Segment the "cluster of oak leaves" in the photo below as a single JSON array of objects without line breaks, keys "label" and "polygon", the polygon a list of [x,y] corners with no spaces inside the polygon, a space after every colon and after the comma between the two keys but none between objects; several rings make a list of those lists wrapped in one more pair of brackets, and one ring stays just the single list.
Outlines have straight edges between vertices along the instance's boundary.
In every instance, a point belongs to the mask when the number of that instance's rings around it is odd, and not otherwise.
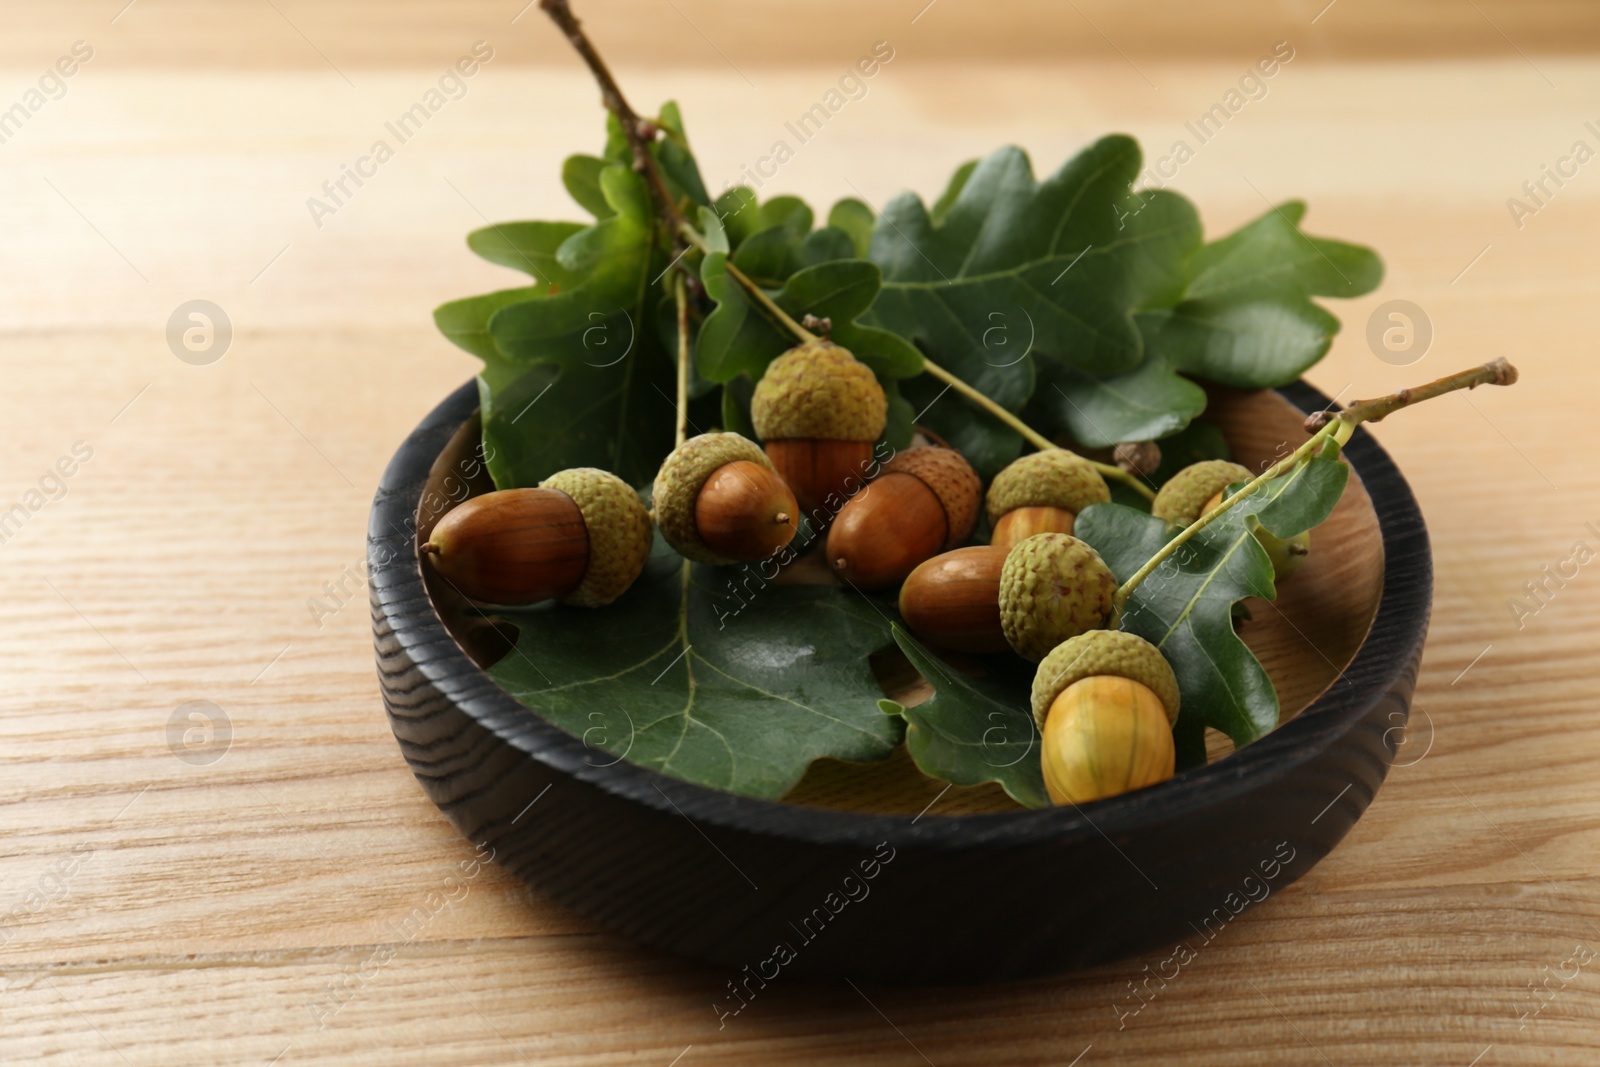
[{"label": "cluster of oak leaves", "polygon": [[[1207,397],[1197,380],[1246,389],[1287,385],[1325,354],[1340,323],[1311,298],[1360,296],[1380,283],[1383,266],[1371,250],[1302,233],[1303,204],[1279,204],[1230,235],[1206,243],[1194,205],[1170,190],[1132,190],[1142,156],[1133,139],[1112,135],[1093,143],[1040,182],[1022,150],[1008,147],[959,168],[933,205],[908,192],[874,210],[855,198],[836,202],[822,224],[800,199],[734,188],[708,195],[674,104],[662,107],[654,153],[667,184],[711,249],[683,257],[700,284],[692,290],[690,430],[750,432],[749,399],[766,366],[795,342],[726,272],[730,261],[794,318],[830,319],[832,338],[873,371],[890,400],[885,446],[905,449],[918,425],[937,433],[987,480],[1024,450],[1020,436],[922,371],[925,357],[950,371],[1046,435],[1088,450],[1130,441],[1159,441],[1165,458],[1154,484],[1188,463],[1227,456],[1227,441],[1202,417]],[[904,742],[924,773],[962,785],[995,781],[1023,805],[1046,805],[1025,672],[1001,662],[979,679],[951,671],[895,624],[895,602],[836,587],[771,584],[761,568],[696,566],[685,595],[678,559],[659,541],[642,578],[618,602],[597,611],[557,608],[499,613],[518,627],[518,650],[491,669],[497,681],[532,710],[587,742],[598,764],[623,759],[714,788],[760,797],[783,797],[817,758],[879,761]],[[614,117],[602,155],[567,158],[562,181],[593,222],[501,222],[468,235],[473,252],[529,276],[529,284],[445,304],[434,315],[446,337],[484,361],[479,383],[485,455],[497,488],[530,487],[563,468],[600,467],[645,490],[674,444],[677,320],[670,269],[680,248],[663,227]],[[1278,701],[1266,673],[1233,631],[1233,606],[1247,596],[1273,596],[1272,570],[1263,553],[1233,551],[1255,511],[1270,505],[1312,527],[1337,501],[1343,466],[1328,457],[1308,463],[1213,523],[1133,594],[1121,624],[1156,643],[1177,674],[1184,709],[1174,730],[1179,768],[1204,762],[1204,728],[1218,728],[1242,746],[1277,725]],[[1172,535],[1134,493],[1087,510],[1077,531],[1123,581]],[[937,692],[929,702],[886,713],[868,655],[898,645]]]}]

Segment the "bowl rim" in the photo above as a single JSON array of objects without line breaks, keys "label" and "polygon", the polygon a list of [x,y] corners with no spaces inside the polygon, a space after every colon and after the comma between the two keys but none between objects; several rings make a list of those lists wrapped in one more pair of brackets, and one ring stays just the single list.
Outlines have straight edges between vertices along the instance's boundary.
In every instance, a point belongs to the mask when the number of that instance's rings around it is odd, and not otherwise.
[{"label": "bowl rim", "polygon": [[[1152,787],[1083,805],[1007,812],[945,815],[936,818],[816,808],[733,794],[672,777],[626,761],[597,766],[585,758],[591,748],[515,700],[469,658],[444,623],[426,592],[412,537],[395,565],[371,565],[375,611],[384,613],[398,643],[429,683],[486,731],[549,768],[616,797],[700,823],[736,831],[836,845],[962,849],[980,837],[985,847],[1019,846],[1096,835],[1109,839],[1168,820],[1173,814],[1227,802],[1288,773],[1322,751],[1372,710],[1406,673],[1425,637],[1431,608],[1432,566],[1428,535],[1415,496],[1391,458],[1364,428],[1358,428],[1343,453],[1363,481],[1378,521],[1385,556],[1380,601],[1370,626],[1349,665],[1299,714],[1241,750]],[[478,389],[474,379],[453,392],[429,414],[394,455],[380,482],[369,525],[369,553],[400,530],[412,531],[424,484],[443,444],[477,411]],[[1302,380],[1274,391],[1306,413],[1331,407],[1335,402]],[[402,620],[392,607],[420,597],[429,607]]]}]

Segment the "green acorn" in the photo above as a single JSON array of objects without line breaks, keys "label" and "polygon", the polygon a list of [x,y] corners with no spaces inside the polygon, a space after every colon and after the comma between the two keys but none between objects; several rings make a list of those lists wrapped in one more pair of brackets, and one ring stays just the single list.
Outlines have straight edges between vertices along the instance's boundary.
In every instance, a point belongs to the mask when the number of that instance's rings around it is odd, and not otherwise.
[{"label": "green acorn", "polygon": [[827,525],[852,493],[874,473],[873,450],[887,423],[887,395],[870,369],[856,360],[848,350],[823,339],[797,345],[771,362],[754,390],[751,407],[752,424],[773,464],[817,527]]},{"label": "green acorn", "polygon": [[1173,669],[1156,647],[1137,635],[1119,630],[1095,629],[1068,639],[1051,650],[1038,665],[1032,686],[1031,705],[1036,724],[1043,730],[1047,713],[1055,699],[1070,686],[1083,679],[1102,676],[1116,676],[1140,683],[1155,693],[1167,715],[1169,726],[1176,723],[1181,704],[1178,683]]},{"label": "green acorn", "polygon": [[1009,549],[1034,534],[1045,532],[1072,534],[1077,514],[1091,505],[1111,501],[1110,492],[1102,476],[1089,461],[1066,449],[1054,449],[1029,454],[1014,461],[995,477],[984,501],[991,528],[991,545]]},{"label": "green acorn", "polygon": [[[1152,514],[1180,527],[1189,525],[1218,506],[1225,497],[1229,487],[1253,480],[1254,474],[1244,466],[1224,460],[1211,460],[1194,464],[1181,470],[1161,488],[1152,506]],[[1276,581],[1291,576],[1303,564],[1309,552],[1310,534],[1306,531],[1284,540],[1258,526],[1253,532],[1272,562]]]},{"label": "green acorn", "polygon": [[1072,536],[1058,533],[1041,533],[1028,538],[1011,549],[1002,568],[1000,588],[1001,623],[1007,641],[1020,656],[1037,662],[1062,642],[1086,632],[1104,627],[1112,612],[1117,583],[1109,568],[1090,545]]}]

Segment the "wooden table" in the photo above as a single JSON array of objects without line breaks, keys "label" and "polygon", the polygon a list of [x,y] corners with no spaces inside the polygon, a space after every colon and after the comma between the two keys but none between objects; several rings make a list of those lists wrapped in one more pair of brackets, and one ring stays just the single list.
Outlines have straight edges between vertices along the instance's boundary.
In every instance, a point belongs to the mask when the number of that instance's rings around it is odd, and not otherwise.
[{"label": "wooden table", "polygon": [[[1015,4],[776,5],[768,16],[713,1],[614,5],[592,23],[637,102],[681,99],[711,184],[733,177],[880,38],[897,56],[771,184],[814,200],[938,190],[954,165],[1008,140],[1031,147],[1043,170],[1104,130],[1124,128],[1161,152],[1282,38],[1297,56],[1175,179],[1218,233],[1293,195],[1311,201],[1310,229],[1378,245],[1391,271],[1379,293],[1336,308],[1348,327],[1311,379],[1331,394],[1373,394],[1506,354],[1524,370],[1517,389],[1453,396],[1377,428],[1408,473],[1432,525],[1438,568],[1436,612],[1413,724],[1384,792],[1345,843],[1307,878],[1239,919],[1137,1014],[1117,1018],[1154,956],[1055,981],[935,992],[779,986],[720,1031],[712,1006],[725,976],[627,944],[482,867],[440,908],[429,902],[473,851],[425,799],[397,751],[377,696],[360,568],[370,493],[395,443],[476,364],[435,334],[428,312],[445,299],[515,282],[467,254],[461,236],[487,219],[577,216],[556,181],[563,155],[598,146],[596,94],[535,9],[513,20],[518,4],[201,4],[99,0],[7,12],[0,108],[9,107],[80,39],[95,52],[0,148],[1,513],[20,503],[29,515],[1,546],[0,1059],[82,1063],[1085,1064],[1513,1064],[1594,1062],[1600,1045],[1600,816],[1595,668],[1600,632],[1600,562],[1568,563],[1578,542],[1600,551],[1600,475],[1594,462],[1600,162],[1585,165],[1518,226],[1505,202],[1582,140],[1600,148],[1596,11],[1583,3],[1275,4]],[[319,228],[306,205],[480,39],[496,58]],[[1420,305],[1436,332],[1425,359],[1404,368],[1378,358],[1365,339],[1368,315],[1391,298]],[[200,298],[223,308],[234,331],[225,355],[201,366],[176,359],[166,336],[174,308]],[[1510,602],[1541,580],[1551,592],[1519,619]]]}]

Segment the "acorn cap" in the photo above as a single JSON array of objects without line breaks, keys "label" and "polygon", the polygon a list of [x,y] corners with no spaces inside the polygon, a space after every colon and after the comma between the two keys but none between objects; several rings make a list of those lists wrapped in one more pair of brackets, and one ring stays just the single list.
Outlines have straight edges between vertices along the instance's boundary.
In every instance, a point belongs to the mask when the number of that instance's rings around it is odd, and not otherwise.
[{"label": "acorn cap", "polygon": [[580,585],[562,601],[576,606],[597,607],[611,603],[625,592],[639,576],[650,553],[653,529],[649,513],[635,490],[612,473],[595,468],[575,468],[556,473],[539,484],[541,488],[560,491],[574,500],[582,514],[589,541],[589,560]]},{"label": "acorn cap", "polygon": [[1102,476],[1088,460],[1063,448],[1031,453],[1018,459],[1001,471],[992,482],[986,498],[986,511],[990,524],[995,523],[1006,513],[1019,508],[1045,506],[1061,508],[1076,515],[1092,504],[1110,502],[1110,492]]},{"label": "acorn cap", "polygon": [[1072,684],[1090,677],[1111,675],[1137,682],[1152,690],[1162,703],[1170,726],[1176,722],[1180,707],[1180,692],[1174,671],[1156,647],[1137,635],[1123,631],[1099,629],[1066,640],[1049,652],[1040,663],[1033,680],[1031,702],[1035,723],[1043,730],[1046,716],[1055,699]]},{"label": "acorn cap", "polygon": [[684,557],[702,563],[726,565],[737,561],[712,552],[702,541],[696,525],[695,508],[700,491],[709,477],[725,464],[741,461],[752,462],[770,470],[773,465],[758,444],[736,433],[716,432],[690,438],[672,452],[660,467],[654,483],[653,496],[655,519],[668,543]]},{"label": "acorn cap", "polygon": [[1152,505],[1152,515],[1180,526],[1188,526],[1199,518],[1204,504],[1212,497],[1229,485],[1254,479],[1254,475],[1248,468],[1226,460],[1211,460],[1197,463],[1182,469],[1161,487]]},{"label": "acorn cap", "polygon": [[1021,541],[1008,552],[1001,574],[1000,599],[1002,630],[1015,652],[1036,663],[1063,641],[1104,626],[1112,611],[1117,584],[1113,574],[1092,547],[1077,538],[1062,533],[1041,533]]},{"label": "acorn cap", "polygon": [[982,483],[973,468],[960,453],[952,449],[933,446],[924,446],[901,452],[883,466],[881,474],[902,473],[916,477],[930,488],[938,499],[945,513],[947,524],[946,550],[965,543],[976,523]]},{"label": "acorn cap", "polygon": [[788,439],[813,439],[875,441],[883,434],[887,418],[887,397],[872,371],[854,358],[850,352],[824,339],[800,344],[772,361],[754,390],[750,413],[756,434],[761,440]]}]

